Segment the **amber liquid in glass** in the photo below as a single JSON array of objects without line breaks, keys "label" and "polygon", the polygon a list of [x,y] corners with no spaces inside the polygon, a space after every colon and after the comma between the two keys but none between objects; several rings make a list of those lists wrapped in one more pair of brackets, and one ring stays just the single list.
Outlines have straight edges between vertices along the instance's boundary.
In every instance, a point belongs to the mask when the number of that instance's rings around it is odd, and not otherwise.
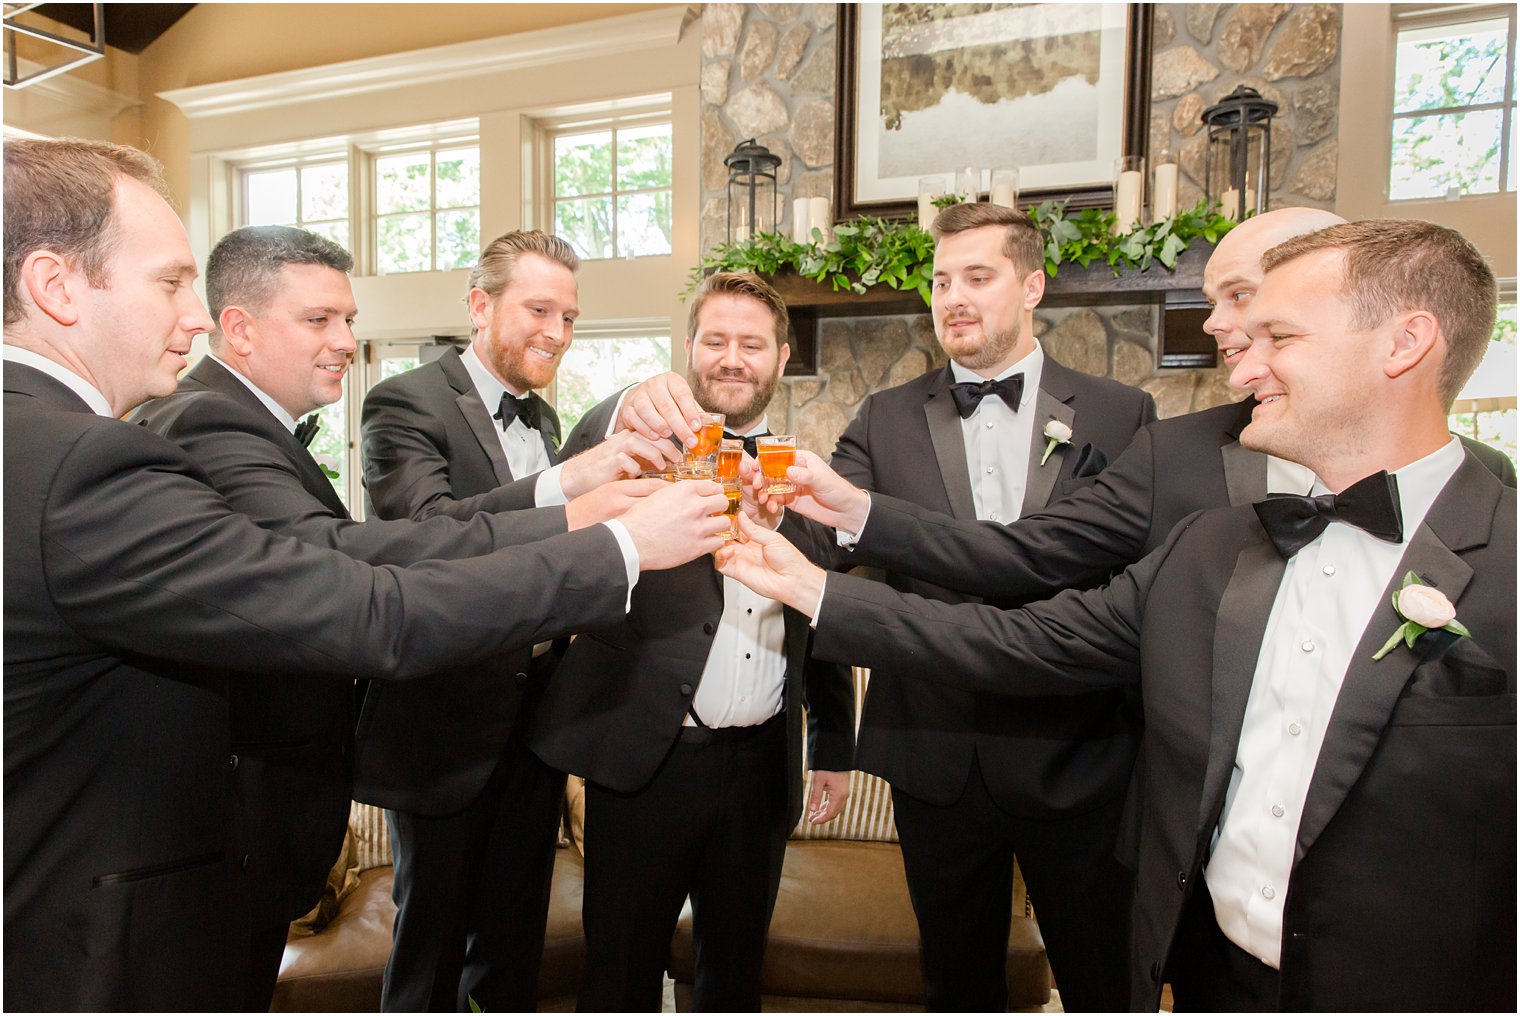
[{"label": "amber liquid in glass", "polygon": [[697,441],[688,451],[689,457],[706,458],[718,451],[723,435],[723,425],[720,421],[716,423],[704,423],[697,434]]},{"label": "amber liquid in glass", "polygon": [[779,446],[760,447],[758,458],[759,464],[766,481],[765,493],[792,493],[796,488],[786,477],[786,470],[795,463],[795,447]]},{"label": "amber liquid in glass", "polygon": [[743,454],[743,449],[720,449],[718,453],[717,466],[717,475],[719,479],[735,479],[739,477],[740,465]]}]

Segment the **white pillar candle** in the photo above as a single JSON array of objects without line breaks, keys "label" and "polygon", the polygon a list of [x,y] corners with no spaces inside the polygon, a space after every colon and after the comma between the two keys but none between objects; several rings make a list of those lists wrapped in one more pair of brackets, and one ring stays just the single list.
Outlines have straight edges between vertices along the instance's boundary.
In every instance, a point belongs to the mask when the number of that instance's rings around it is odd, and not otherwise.
[{"label": "white pillar candle", "polygon": [[1240,192],[1234,188],[1228,188],[1221,196],[1221,213],[1224,218],[1235,222],[1239,215]]},{"label": "white pillar candle", "polygon": [[792,203],[792,239],[799,244],[806,244],[810,242],[810,231],[811,227],[809,198],[795,198]]},{"label": "white pillar candle", "polygon": [[1178,168],[1174,162],[1156,165],[1152,201],[1152,221],[1157,222],[1173,218],[1177,213]]},{"label": "white pillar candle", "polygon": [[938,195],[925,192],[921,192],[918,197],[918,226],[928,232],[939,210],[932,203]]},{"label": "white pillar candle", "polygon": [[1115,228],[1118,234],[1130,233],[1139,223],[1141,215],[1142,175],[1138,170],[1127,170],[1120,173],[1116,185],[1114,209],[1117,220]]},{"label": "white pillar candle", "polygon": [[1011,183],[999,182],[993,185],[989,203],[1011,209],[1015,207],[1015,192]]},{"label": "white pillar candle", "polygon": [[820,231],[824,243],[828,242],[832,225],[829,198],[821,196],[817,196],[810,199],[810,210],[809,219],[811,228]]}]

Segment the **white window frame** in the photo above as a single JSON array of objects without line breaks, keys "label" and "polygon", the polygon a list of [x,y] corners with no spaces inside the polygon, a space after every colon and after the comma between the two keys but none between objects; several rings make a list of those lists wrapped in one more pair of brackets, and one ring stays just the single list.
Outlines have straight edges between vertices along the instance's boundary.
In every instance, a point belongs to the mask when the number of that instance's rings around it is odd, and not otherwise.
[{"label": "white window frame", "polygon": [[[1509,185],[1510,162],[1515,129],[1517,13],[1514,5],[1471,4],[1447,5],[1421,4],[1394,5],[1389,67],[1388,144],[1384,183],[1390,205],[1447,199],[1440,195],[1403,198],[1392,198],[1393,148],[1394,129],[1399,121],[1430,116],[1497,110],[1501,115],[1501,131],[1499,152],[1498,187],[1495,191],[1459,195],[1455,200],[1466,200],[1515,193]],[[1399,33],[1415,29],[1453,26],[1505,18],[1508,26],[1505,60],[1506,85],[1502,101],[1399,112],[1394,109],[1397,91]]]},{"label": "white window frame", "polygon": [[[382,219],[409,215],[426,214],[429,219],[432,256],[430,266],[418,271],[452,271],[458,269],[438,267],[438,217],[441,212],[476,211],[478,224],[482,217],[482,194],[478,193],[475,205],[439,207],[437,199],[436,155],[441,151],[473,148],[480,159],[481,143],[478,128],[459,134],[452,134],[421,142],[404,142],[363,147],[367,204],[364,215],[368,243],[373,254],[370,263],[371,275],[405,275],[417,272],[382,272],[380,265],[380,223]],[[427,208],[407,212],[381,213],[378,204],[378,162],[383,157],[414,154],[426,151],[429,155],[429,203]],[[481,192],[486,186],[481,178]]]},{"label": "white window frame", "polygon": [[[612,131],[612,173],[613,189],[609,192],[575,195],[564,200],[583,200],[589,198],[610,198],[612,207],[612,233],[614,254],[608,258],[582,258],[587,261],[631,260],[648,257],[667,257],[671,254],[618,255],[620,233],[617,221],[617,199],[624,195],[667,193],[671,195],[673,226],[675,199],[674,172],[671,186],[656,188],[618,188],[617,131],[668,123],[672,132],[672,160],[674,164],[675,130],[673,109],[668,96],[662,96],[663,102],[650,108],[638,109],[608,108],[592,110],[568,116],[543,118],[535,121],[535,191],[542,214],[539,219],[538,227],[553,234],[556,230],[556,205],[561,200],[555,192],[554,167],[556,138],[605,130]],[[672,251],[676,247],[672,237]]]},{"label": "white window frame", "polygon": [[233,222],[235,227],[248,225],[248,178],[252,175],[271,171],[294,170],[296,179],[295,224],[298,228],[308,228],[308,223],[323,223],[344,221],[340,219],[307,220],[303,216],[301,194],[303,169],[327,165],[344,164],[348,177],[348,209],[346,219],[349,227],[350,247],[356,234],[354,227],[355,187],[352,154],[346,146],[338,146],[322,152],[287,156],[282,158],[253,160],[234,163],[230,167],[233,178]]}]

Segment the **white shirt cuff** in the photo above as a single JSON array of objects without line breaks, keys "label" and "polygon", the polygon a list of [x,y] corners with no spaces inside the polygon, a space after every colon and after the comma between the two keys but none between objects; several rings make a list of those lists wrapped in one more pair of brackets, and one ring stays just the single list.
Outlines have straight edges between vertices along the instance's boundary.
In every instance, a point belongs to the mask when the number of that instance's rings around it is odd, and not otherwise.
[{"label": "white shirt cuff", "polygon": [[630,386],[622,391],[619,395],[610,421],[606,432],[603,439],[610,439],[618,431],[621,415],[621,409],[628,393],[632,390],[633,386]]},{"label": "white shirt cuff", "polygon": [[809,622],[811,627],[816,628],[817,623],[827,590],[827,585],[828,575],[825,574],[818,599]]},{"label": "white shirt cuff", "polygon": [[564,464],[560,463],[540,472],[534,488],[536,507],[561,506],[567,504],[568,500],[563,491],[560,478]]},{"label": "white shirt cuff", "polygon": [[866,513],[862,521],[859,531],[853,533],[840,529],[836,529],[836,537],[837,545],[841,548],[853,551],[868,522],[871,502],[868,496]]},{"label": "white shirt cuff", "polygon": [[639,577],[640,569],[640,561],[637,549],[630,535],[620,520],[612,519],[603,523],[613,534],[621,551],[628,581],[628,595],[625,604],[625,613],[631,608],[631,596]]}]

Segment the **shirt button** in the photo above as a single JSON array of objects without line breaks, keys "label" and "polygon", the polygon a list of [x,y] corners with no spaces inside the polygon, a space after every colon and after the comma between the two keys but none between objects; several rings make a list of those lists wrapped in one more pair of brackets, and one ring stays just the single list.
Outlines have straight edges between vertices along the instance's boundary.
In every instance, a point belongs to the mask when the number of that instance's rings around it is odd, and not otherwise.
[{"label": "shirt button", "polygon": [[996,467],[988,466],[985,471],[989,475],[994,473]]},{"label": "shirt button", "polygon": [[1283,807],[1275,804],[1270,808],[1272,816],[1279,818],[1283,817],[1285,811]]},{"label": "shirt button", "polygon": [[1314,642],[1306,640],[1300,645],[1303,652],[1308,653],[1313,652],[1315,648]]},{"label": "shirt button", "polygon": [[746,613],[749,614],[753,614],[753,608],[746,608]]},{"label": "shirt button", "polygon": [[986,428],[991,429],[995,426],[994,422],[989,420],[985,423]]},{"label": "shirt button", "polygon": [[1322,569],[1323,574],[1327,576],[1333,576],[1336,571],[1335,566],[1327,564]]},{"label": "shirt button", "polygon": [[747,652],[744,655],[746,660],[751,659],[751,654]]},{"label": "shirt button", "polygon": [[1275,898],[1275,889],[1270,884],[1262,887],[1261,893],[1264,898],[1270,900]]},{"label": "shirt button", "polygon": [[1302,731],[1301,724],[1294,722],[1288,726],[1289,733],[1294,736],[1300,735]]}]

